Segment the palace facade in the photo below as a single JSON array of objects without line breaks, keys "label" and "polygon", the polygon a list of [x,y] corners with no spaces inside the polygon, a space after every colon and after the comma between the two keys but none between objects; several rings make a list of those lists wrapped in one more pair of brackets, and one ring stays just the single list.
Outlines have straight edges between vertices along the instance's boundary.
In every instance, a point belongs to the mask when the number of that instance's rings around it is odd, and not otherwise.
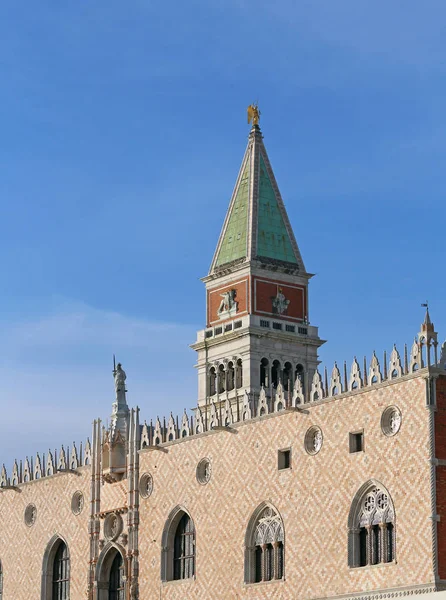
[{"label": "palace facade", "polygon": [[318,349],[324,342],[309,317],[309,274],[306,270],[267,155],[257,118],[254,122],[206,283],[206,321],[193,346],[197,353],[198,401],[194,414],[153,420],[126,403],[126,375],[120,363],[114,369],[115,396],[110,428],[95,420],[91,439],[82,447],[73,447],[18,462],[0,474],[0,600],[237,600],[313,600],[325,598],[391,598],[446,589],[446,346],[440,347],[428,310],[413,345],[400,351],[394,347],[381,361],[375,354],[361,364],[355,359],[350,368],[336,365],[328,372],[319,366]]}]

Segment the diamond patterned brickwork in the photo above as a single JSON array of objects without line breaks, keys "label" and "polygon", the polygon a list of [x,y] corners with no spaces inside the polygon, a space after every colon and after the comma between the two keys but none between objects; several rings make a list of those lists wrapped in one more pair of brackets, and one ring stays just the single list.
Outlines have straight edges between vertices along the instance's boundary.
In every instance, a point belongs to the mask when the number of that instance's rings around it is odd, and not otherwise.
[{"label": "diamond patterned brickwork", "polygon": [[436,381],[436,390],[437,410],[435,416],[435,444],[436,458],[444,462],[436,467],[436,490],[437,510],[440,520],[437,524],[438,540],[438,568],[440,578],[446,579],[446,377],[439,377]]},{"label": "diamond patterned brickwork", "polygon": [[[0,558],[2,562],[4,575],[4,600],[41,600],[41,576],[44,553],[52,537],[57,534],[63,537],[69,548],[71,563],[70,599],[79,600],[86,598],[89,551],[88,521],[89,515],[90,467],[79,467],[80,476],[68,472],[20,485],[20,492],[9,490],[0,493]],[[71,509],[72,496],[79,489],[84,495],[84,508],[78,516],[74,515]],[[24,518],[25,507],[31,502],[37,507],[37,520],[31,528],[25,525]]]},{"label": "diamond patterned brickwork", "polygon": [[[430,410],[426,409],[425,381],[421,375],[373,387],[304,407],[307,412],[286,412],[270,415],[235,425],[232,431],[215,431],[165,444],[168,452],[149,450],[141,451],[140,473],[149,472],[153,475],[153,494],[141,501],[139,536],[140,599],[182,600],[196,598],[207,600],[300,600],[370,592],[376,596],[375,590],[433,586],[429,446],[429,420]],[[20,492],[5,490],[0,493],[0,557],[4,570],[4,599],[40,600],[42,560],[47,544],[55,533],[67,540],[71,558],[71,600],[86,599],[89,555],[88,517],[89,509],[90,467],[82,467],[79,476],[63,473],[19,486]],[[396,512],[396,563],[353,569],[347,567],[347,520],[352,500],[359,488],[369,479],[376,479],[390,491]],[[248,522],[253,512],[263,502],[272,503],[282,516],[285,532],[285,581],[244,585],[244,541]],[[161,539],[167,516],[179,504],[191,513],[196,529],[197,566],[195,579],[181,582],[160,583]],[[122,508],[127,503],[125,482],[101,485],[101,512]],[[402,427],[397,435],[389,438],[382,433],[380,423],[383,410],[390,405],[398,406],[402,414]],[[305,433],[314,424],[323,431],[323,444],[319,453],[311,457],[303,448]],[[196,466],[204,456],[212,460],[212,477],[205,486],[196,481]],[[348,433],[364,428],[365,452],[349,454]],[[277,450],[289,447],[292,452],[292,469],[277,471]],[[77,489],[85,494],[83,513],[76,517],[71,510],[71,497]],[[32,528],[24,524],[24,510],[30,502],[37,507],[37,521]],[[440,382],[438,398],[443,393]]]},{"label": "diamond patterned brickwork", "polygon": [[[375,590],[425,584],[433,581],[429,465],[429,412],[425,407],[425,381],[418,378],[353,394],[347,397],[308,407],[309,414],[291,413],[267,417],[237,426],[236,433],[222,432],[212,433],[168,445],[169,453],[142,452],[140,472],[149,471],[154,475],[154,491],[148,500],[142,500],[140,518],[141,598],[185,599],[183,598],[224,599],[229,598],[264,599],[317,598]],[[381,482],[391,493],[396,513],[396,563],[366,568],[350,569],[347,565],[347,519],[353,497],[362,484],[373,477]],[[271,502],[282,515],[285,529],[285,581],[244,585],[244,538],[248,521],[253,511],[263,501]],[[166,517],[177,504],[186,507],[194,520],[197,533],[197,559],[196,580],[160,584],[160,541]],[[380,422],[382,411],[391,404],[396,404],[402,412],[403,422],[400,433],[390,439],[381,432]],[[302,447],[305,433],[310,425],[320,425],[324,436],[323,448],[316,456],[309,456]],[[195,478],[196,465],[205,455],[212,460],[212,478],[206,486],[199,485]],[[348,433],[364,428],[365,453],[349,454]],[[292,447],[292,469],[278,472],[277,467],[277,449]]]},{"label": "diamond patterned brickwork", "polygon": [[110,484],[106,484],[101,487],[101,512],[107,512],[117,508],[122,508],[127,506],[127,480]]}]

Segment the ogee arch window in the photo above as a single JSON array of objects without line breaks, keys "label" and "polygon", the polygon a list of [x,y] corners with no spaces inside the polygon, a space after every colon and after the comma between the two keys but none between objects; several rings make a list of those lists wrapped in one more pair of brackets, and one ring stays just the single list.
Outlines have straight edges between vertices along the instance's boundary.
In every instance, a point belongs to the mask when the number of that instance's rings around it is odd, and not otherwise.
[{"label": "ogee arch window", "polygon": [[284,571],[284,529],[281,517],[275,509],[269,505],[262,505],[254,514],[251,519],[246,536],[245,561],[245,582],[250,583],[282,579]]},{"label": "ogee arch window", "polygon": [[393,503],[389,493],[379,482],[371,481],[363,485],[354,498],[350,511],[349,518],[348,563],[350,567],[362,567],[382,563],[392,562],[395,558],[395,513]]}]

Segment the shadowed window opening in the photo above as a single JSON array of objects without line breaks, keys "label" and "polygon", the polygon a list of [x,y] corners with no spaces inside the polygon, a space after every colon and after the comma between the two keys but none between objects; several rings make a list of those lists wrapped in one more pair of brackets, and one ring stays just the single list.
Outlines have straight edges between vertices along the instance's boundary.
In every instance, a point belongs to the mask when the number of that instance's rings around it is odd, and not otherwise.
[{"label": "shadowed window opening", "polygon": [[124,575],[124,568],[122,555],[118,552],[117,553],[112,564],[110,571],[109,588],[109,600],[125,600]]},{"label": "shadowed window opening", "polygon": [[174,580],[190,578],[194,576],[195,568],[195,533],[193,524],[191,518],[185,513],[180,520],[177,527],[174,542]]},{"label": "shadowed window opening", "polygon": [[69,559],[67,546],[64,542],[60,542],[54,558],[53,568],[52,589],[52,600],[69,600]]}]

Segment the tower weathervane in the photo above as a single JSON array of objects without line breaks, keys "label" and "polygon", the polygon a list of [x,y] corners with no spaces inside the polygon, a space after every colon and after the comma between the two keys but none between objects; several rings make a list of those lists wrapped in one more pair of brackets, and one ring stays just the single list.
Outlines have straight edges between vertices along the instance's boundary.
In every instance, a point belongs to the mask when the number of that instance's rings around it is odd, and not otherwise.
[{"label": "tower weathervane", "polygon": [[257,102],[256,104],[252,104],[248,106],[247,111],[248,123],[252,123],[253,126],[257,126],[259,122],[260,116],[261,115]]}]

